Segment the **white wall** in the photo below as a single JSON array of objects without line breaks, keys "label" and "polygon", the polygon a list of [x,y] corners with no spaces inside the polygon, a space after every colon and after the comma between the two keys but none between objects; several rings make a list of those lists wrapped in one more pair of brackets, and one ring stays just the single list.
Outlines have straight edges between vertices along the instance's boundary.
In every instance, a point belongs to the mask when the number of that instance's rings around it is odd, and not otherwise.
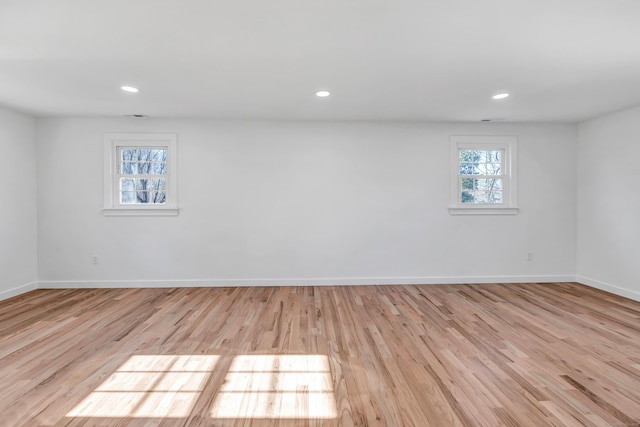
[{"label": "white wall", "polygon": [[35,288],[37,279],[36,238],[36,167],[35,120],[24,115],[0,108],[0,153],[2,153],[2,165],[0,169],[0,300],[11,297]]},{"label": "white wall", "polygon": [[[320,283],[435,283],[472,281],[573,280],[575,276],[576,232],[575,125],[489,123],[461,124],[200,121],[196,120],[49,119],[39,120],[39,273],[42,286],[119,286],[137,281],[136,285],[217,285]],[[104,132],[178,132],[180,216],[176,217],[104,217],[101,213],[103,198],[103,136]],[[519,194],[521,213],[516,216],[449,216],[447,209],[449,202],[449,136],[472,134],[516,135],[519,139]],[[91,265],[91,256],[99,256],[99,266]],[[532,252],[535,260],[527,262],[526,253]]]},{"label": "white wall", "polygon": [[579,281],[606,290],[640,300],[640,107],[579,124],[578,198],[577,273]]}]

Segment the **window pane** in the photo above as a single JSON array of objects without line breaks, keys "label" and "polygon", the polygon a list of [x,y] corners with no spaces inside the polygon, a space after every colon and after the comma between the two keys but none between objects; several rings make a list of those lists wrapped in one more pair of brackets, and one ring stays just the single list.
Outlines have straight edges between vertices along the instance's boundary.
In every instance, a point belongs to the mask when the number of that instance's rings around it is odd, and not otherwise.
[{"label": "window pane", "polygon": [[462,175],[469,175],[473,173],[473,165],[469,163],[461,163],[460,165],[460,169],[459,173]]},{"label": "window pane", "polygon": [[163,162],[162,163],[150,162],[123,162],[121,166],[121,170],[123,175],[167,175],[167,164]]},{"label": "window pane", "polygon": [[482,175],[499,175],[501,172],[501,164],[495,163],[481,163],[477,164],[472,164],[472,172],[469,174]]},{"label": "window pane", "polygon": [[463,178],[461,181],[461,189],[464,190],[473,190],[474,186],[474,180],[470,178]]},{"label": "window pane", "polygon": [[166,199],[166,191],[137,191],[135,194],[135,204],[161,204],[165,203]]},{"label": "window pane", "polygon": [[459,156],[460,162],[472,162],[473,156],[473,151],[471,150],[465,150],[461,149],[460,151],[459,149]]},{"label": "window pane", "polygon": [[120,193],[120,203],[123,204],[134,204],[136,203],[136,199],[135,192],[127,191]]},{"label": "window pane", "polygon": [[130,161],[137,160],[137,150],[134,148],[122,148],[120,151],[120,160],[123,161]]},{"label": "window pane", "polygon": [[121,165],[121,173],[129,175],[141,174],[150,175],[166,175],[167,170],[166,162],[156,162],[136,161],[134,162],[123,162]]},{"label": "window pane", "polygon": [[473,191],[462,191],[461,196],[461,203],[465,204],[469,204],[474,203],[474,200]]},{"label": "window pane", "polygon": [[137,163],[133,162],[123,162],[121,165],[121,173],[124,174],[137,174]]},{"label": "window pane", "polygon": [[488,203],[488,201],[487,192],[481,191],[474,191],[474,203],[477,204],[484,204]]},{"label": "window pane", "polygon": [[502,204],[503,202],[503,192],[501,191],[492,191],[487,193],[487,197],[488,203],[493,204]]},{"label": "window pane", "polygon": [[503,191],[499,190],[486,191],[482,190],[465,190],[461,192],[461,204],[503,204]]},{"label": "window pane", "polygon": [[149,191],[162,190],[166,190],[166,179],[135,179],[135,189],[138,191]]},{"label": "window pane", "polygon": [[479,179],[475,180],[476,182],[475,189],[486,191],[491,191],[502,190],[502,179],[497,179]]},{"label": "window pane", "polygon": [[487,151],[487,162],[501,163],[502,161],[502,150],[489,150],[491,151]]},{"label": "window pane", "polygon": [[141,174],[150,174],[151,168],[151,162],[145,161],[143,160],[145,159],[142,159],[138,161],[137,165],[138,173]]},{"label": "window pane", "polygon": [[151,160],[155,162],[166,162],[167,158],[167,150],[165,149],[155,149],[151,150]]},{"label": "window pane", "polygon": [[152,149],[148,148],[138,148],[138,160],[151,160],[151,155]]},{"label": "window pane", "polygon": [[500,175],[502,170],[501,165],[500,163],[488,163],[484,165],[485,171],[484,175]]},{"label": "window pane", "polygon": [[491,160],[488,159],[488,152],[484,150],[475,150],[459,149],[460,162],[477,163],[483,163]]},{"label": "window pane", "polygon": [[166,192],[164,191],[157,191],[150,194],[150,203],[159,204],[161,204],[165,203],[166,199]]},{"label": "window pane", "polygon": [[477,175],[483,174],[482,175],[486,174],[486,169],[484,164],[475,164],[473,165],[472,174]]},{"label": "window pane", "polygon": [[120,191],[134,191],[135,189],[135,180],[133,179],[125,178],[121,178],[120,181]]},{"label": "window pane", "polygon": [[166,179],[142,179],[124,178],[120,178],[120,191],[152,191],[159,190],[166,191]]},{"label": "window pane", "polygon": [[151,163],[151,169],[150,174],[154,174],[159,175],[166,174],[166,162],[155,162]]}]

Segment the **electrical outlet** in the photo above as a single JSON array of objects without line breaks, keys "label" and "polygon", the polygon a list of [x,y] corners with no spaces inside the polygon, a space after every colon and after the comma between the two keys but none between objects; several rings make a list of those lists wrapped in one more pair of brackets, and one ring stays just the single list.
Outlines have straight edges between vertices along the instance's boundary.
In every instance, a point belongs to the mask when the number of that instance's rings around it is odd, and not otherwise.
[{"label": "electrical outlet", "polygon": [[92,263],[93,265],[97,265],[99,264],[99,260],[97,255],[93,255],[95,256],[92,256]]},{"label": "electrical outlet", "polygon": [[533,253],[527,253],[527,261],[533,261]]}]

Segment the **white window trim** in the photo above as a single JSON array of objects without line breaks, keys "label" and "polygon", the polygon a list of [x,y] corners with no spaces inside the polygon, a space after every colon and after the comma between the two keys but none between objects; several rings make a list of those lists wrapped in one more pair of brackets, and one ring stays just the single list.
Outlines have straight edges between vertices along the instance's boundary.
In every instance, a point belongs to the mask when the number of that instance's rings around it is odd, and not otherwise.
[{"label": "white window trim", "polygon": [[[102,212],[106,216],[175,216],[179,214],[177,191],[177,135],[173,133],[109,133],[104,135],[104,208]],[[119,162],[118,157],[119,147],[133,147],[167,147],[167,200],[165,204],[159,205],[122,205],[118,203],[119,191],[117,180]]]},{"label": "white window trim", "polygon": [[[513,136],[452,136],[450,144],[451,154],[451,178],[450,191],[451,197],[449,213],[453,215],[518,215],[517,190],[517,138]],[[459,177],[459,149],[467,149],[483,149],[491,148],[504,150],[505,154],[504,158],[505,180],[504,203],[500,205],[492,204],[464,204],[460,203]]]}]

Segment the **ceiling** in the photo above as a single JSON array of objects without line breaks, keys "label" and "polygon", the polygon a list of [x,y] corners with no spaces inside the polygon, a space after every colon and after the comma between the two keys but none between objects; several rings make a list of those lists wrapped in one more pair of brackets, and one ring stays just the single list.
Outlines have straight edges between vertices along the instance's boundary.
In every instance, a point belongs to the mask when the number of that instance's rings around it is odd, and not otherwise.
[{"label": "ceiling", "polygon": [[[172,118],[449,121],[476,121],[483,120],[577,122],[640,104],[640,0],[88,0],[0,0],[0,104],[38,116],[116,117],[133,114]],[[122,85],[138,86],[140,93],[130,94],[119,90]],[[325,88],[333,94],[327,98],[316,98],[314,92]],[[492,100],[491,95],[506,91],[512,95],[504,100]]]}]

